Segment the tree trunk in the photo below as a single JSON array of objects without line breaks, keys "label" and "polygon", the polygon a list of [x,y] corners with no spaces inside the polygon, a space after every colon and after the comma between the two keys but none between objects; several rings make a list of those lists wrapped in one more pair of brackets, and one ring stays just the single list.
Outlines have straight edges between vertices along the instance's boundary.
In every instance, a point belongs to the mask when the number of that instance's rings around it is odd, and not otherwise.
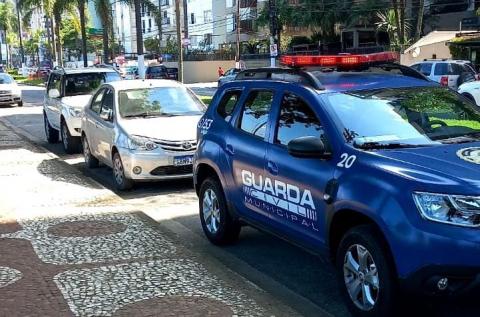
[{"label": "tree trunk", "polygon": [[0,31],[0,38],[1,36],[0,41],[0,64],[4,63],[3,62],[3,56],[2,51],[3,41],[4,43],[3,38],[3,33],[1,29]]},{"label": "tree trunk", "polygon": [[60,33],[61,17],[60,15],[55,17],[55,25],[54,30],[56,38],[55,44],[56,48],[57,60],[59,66],[63,66],[62,46],[61,44]]},{"label": "tree trunk", "polygon": [[145,68],[144,64],[143,37],[141,21],[141,0],[134,0],[134,6],[136,33],[136,38],[137,44],[136,42],[137,50],[137,59],[138,69],[139,75],[142,80],[145,76],[145,72],[144,70]]},{"label": "tree trunk", "polygon": [[162,19],[163,19],[161,7],[161,0],[159,0],[158,7],[158,14],[157,23],[159,39],[159,45],[158,43],[159,52],[157,53],[161,53],[162,32]]},{"label": "tree trunk", "polygon": [[400,6],[399,10],[400,10],[399,14],[400,18],[401,38],[400,40],[401,48],[401,52],[403,52],[403,50],[405,43],[406,36],[405,31],[405,0],[399,0],[400,2]]},{"label": "tree trunk", "polygon": [[392,0],[392,4],[394,12],[395,19],[396,25],[396,29],[399,43],[403,42],[402,41],[402,36],[401,31],[399,14],[398,9],[398,5],[397,0]]},{"label": "tree trunk", "polygon": [[78,6],[80,19],[81,29],[82,51],[84,67],[88,67],[87,50],[87,39],[86,28],[85,7],[85,0],[78,0]]},{"label": "tree trunk", "polygon": [[103,63],[107,63],[109,59],[109,31],[107,26],[105,24],[103,27],[103,40],[102,38],[103,44]]},{"label": "tree trunk", "polygon": [[422,32],[423,26],[424,5],[424,0],[419,0],[419,8],[418,12],[416,29],[415,36],[414,38],[415,42],[419,40]]}]

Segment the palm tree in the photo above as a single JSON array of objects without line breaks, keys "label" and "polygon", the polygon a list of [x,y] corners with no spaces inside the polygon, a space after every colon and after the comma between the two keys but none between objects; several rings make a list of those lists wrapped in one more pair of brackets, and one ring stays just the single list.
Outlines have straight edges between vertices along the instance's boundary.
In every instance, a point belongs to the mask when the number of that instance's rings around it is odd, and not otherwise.
[{"label": "palm tree", "polygon": [[65,12],[70,12],[70,13],[74,10],[74,6],[71,1],[65,0],[55,0],[53,7],[54,27],[55,39],[55,48],[57,59],[59,66],[63,66],[63,56],[62,41],[60,33],[60,29],[62,24],[62,17]]},{"label": "palm tree", "polygon": [[102,25],[103,39],[103,59],[104,63],[108,61],[109,55],[109,51],[108,47],[109,43],[109,35],[113,28],[113,20],[110,1],[108,0],[94,0],[94,5],[97,13],[100,19]]},{"label": "palm tree", "polygon": [[84,67],[88,67],[87,49],[87,45],[86,24],[86,18],[85,14],[86,0],[77,0],[77,6],[79,13],[81,29],[82,54],[83,58]]},{"label": "palm tree", "polygon": [[[2,2],[4,3],[0,3],[0,30],[3,30],[5,33],[5,39],[7,38],[7,34],[12,31],[16,31],[17,29],[16,16],[14,12],[13,5],[9,2]],[[0,64],[3,60],[2,51],[0,45]],[[6,44],[1,39],[0,44]]]}]

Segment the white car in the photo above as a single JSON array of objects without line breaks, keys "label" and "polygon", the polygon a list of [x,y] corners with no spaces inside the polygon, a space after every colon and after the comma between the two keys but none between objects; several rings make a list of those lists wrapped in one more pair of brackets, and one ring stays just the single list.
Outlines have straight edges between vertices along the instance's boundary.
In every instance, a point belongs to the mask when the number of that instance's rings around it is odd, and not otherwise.
[{"label": "white car", "polygon": [[44,125],[46,135],[48,143],[54,143],[58,142],[60,132],[62,143],[66,153],[73,153],[81,150],[81,116],[83,109],[88,103],[92,95],[102,83],[121,80],[120,75],[114,70],[107,68],[91,68],[69,69],[57,68],[50,73],[43,105]]},{"label": "white car", "polygon": [[480,106],[480,81],[473,81],[462,84],[458,89],[458,92],[478,106]]},{"label": "white car", "polygon": [[13,77],[5,73],[0,73],[0,105],[10,105],[15,104],[20,107],[23,107],[23,102],[20,88],[17,84]]},{"label": "white car", "polygon": [[172,179],[191,178],[193,173],[193,156],[196,149],[196,131],[197,125],[206,108],[193,92],[179,82],[168,80],[130,80],[103,84],[85,109],[82,121],[82,139],[85,163],[88,168],[97,167],[100,161],[113,169],[113,180],[117,189],[124,190],[131,188],[134,182]]},{"label": "white car", "polygon": [[439,83],[444,86],[447,86],[455,90],[459,88],[459,86],[466,82],[476,80],[478,76],[471,62],[464,60],[452,60],[444,59],[446,60],[427,59],[422,62],[411,65],[410,67],[420,72],[430,79]]}]

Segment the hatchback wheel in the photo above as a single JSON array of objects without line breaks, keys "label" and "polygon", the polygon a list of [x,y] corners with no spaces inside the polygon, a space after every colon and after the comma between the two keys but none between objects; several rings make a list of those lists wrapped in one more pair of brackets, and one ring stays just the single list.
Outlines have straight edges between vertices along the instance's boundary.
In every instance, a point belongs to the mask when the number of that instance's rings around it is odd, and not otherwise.
[{"label": "hatchback wheel", "polygon": [[119,190],[123,191],[126,190],[131,189],[133,186],[133,182],[132,180],[127,178],[125,175],[123,164],[120,156],[118,152],[114,154],[113,159],[113,175],[115,187]]},{"label": "hatchback wheel", "polygon": [[354,316],[370,317],[385,316],[391,316],[394,311],[397,297],[397,290],[395,280],[393,264],[388,259],[388,252],[381,236],[377,232],[375,228],[367,225],[354,228],[347,232],[342,240],[338,249],[336,262],[341,289],[348,306]]},{"label": "hatchback wheel", "polygon": [[61,124],[61,132],[62,142],[64,149],[67,154],[72,154],[80,151],[80,138],[71,136],[71,135],[65,122],[66,121],[62,121]]},{"label": "hatchback wheel", "polygon": [[228,211],[224,193],[220,184],[215,178],[207,178],[202,184],[200,190],[200,202],[199,200],[200,217],[203,230],[208,239],[214,244],[219,245],[224,245],[234,243],[238,238],[241,228],[240,224],[232,218]]},{"label": "hatchback wheel", "polygon": [[93,156],[86,136],[84,135],[82,138],[82,145],[85,163],[88,168],[95,168],[99,166],[99,162],[97,158]]},{"label": "hatchback wheel", "polygon": [[47,140],[47,142],[51,144],[59,142],[58,141],[59,135],[57,130],[52,127],[51,126],[45,113],[44,111],[43,115],[44,117],[44,127],[45,133]]}]

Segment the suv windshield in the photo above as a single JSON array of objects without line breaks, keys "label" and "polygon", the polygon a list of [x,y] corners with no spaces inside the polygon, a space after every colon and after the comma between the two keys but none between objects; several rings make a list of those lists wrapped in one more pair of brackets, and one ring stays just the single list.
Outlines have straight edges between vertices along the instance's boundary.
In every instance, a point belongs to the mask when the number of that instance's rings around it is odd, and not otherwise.
[{"label": "suv windshield", "polygon": [[70,96],[92,94],[102,83],[116,81],[121,79],[119,75],[115,72],[102,72],[98,73],[92,73],[74,74],[70,74],[66,76],[65,87],[65,96]]},{"label": "suv windshield", "polygon": [[389,145],[415,146],[440,144],[438,142],[447,143],[476,141],[480,134],[480,112],[474,106],[454,92],[448,89],[439,87],[417,87],[413,88],[369,90],[330,94],[327,98],[329,102],[331,111],[335,113],[341,123],[341,128],[347,141],[356,144],[372,144],[385,147]]},{"label": "suv windshield", "polygon": [[190,115],[198,115],[203,114],[205,107],[201,101],[189,90],[183,87],[156,87],[152,88],[132,89],[119,92],[119,112],[121,116],[125,118],[132,117],[165,116]]}]

